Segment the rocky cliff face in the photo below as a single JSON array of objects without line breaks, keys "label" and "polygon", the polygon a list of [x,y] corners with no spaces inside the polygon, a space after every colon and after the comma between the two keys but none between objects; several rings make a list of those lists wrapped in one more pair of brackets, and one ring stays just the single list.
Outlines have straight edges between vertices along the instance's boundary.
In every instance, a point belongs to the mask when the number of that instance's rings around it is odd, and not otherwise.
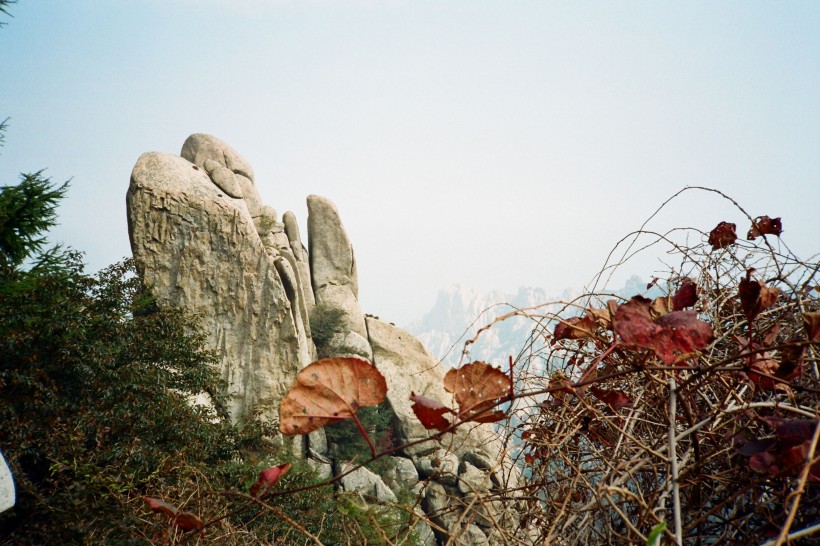
[{"label": "rocky cliff face", "polygon": [[[335,206],[326,197],[308,196],[308,249],[303,245],[294,213],[286,212],[280,220],[275,209],[263,203],[255,187],[253,170],[245,159],[228,145],[211,135],[194,134],[184,142],[180,156],[154,152],[141,155],[133,170],[127,198],[130,243],[139,271],[158,299],[158,304],[186,308],[202,316],[212,348],[219,354],[221,371],[228,384],[229,416],[235,421],[252,415],[277,422],[279,404],[299,370],[317,358],[309,320],[314,308],[339,312],[343,323],[338,353],[353,352],[368,359],[387,378],[389,406],[394,414],[394,435],[403,443],[429,437],[410,410],[410,391],[447,402],[451,400],[442,387],[443,372],[421,343],[410,334],[387,323],[363,315],[358,302],[358,282],[353,248]],[[418,530],[427,544],[445,543],[450,535],[462,537],[455,543],[486,544],[502,541],[500,534],[517,526],[512,510],[487,498],[517,480],[517,471],[509,466],[502,445],[489,425],[480,425],[451,437],[447,442],[425,442],[403,450],[389,475],[377,476],[364,469],[345,477],[340,486],[391,501],[399,487],[415,491],[431,525],[421,522]],[[340,471],[345,461],[330,461],[324,434],[318,430],[301,441],[303,456],[321,472]]]}]

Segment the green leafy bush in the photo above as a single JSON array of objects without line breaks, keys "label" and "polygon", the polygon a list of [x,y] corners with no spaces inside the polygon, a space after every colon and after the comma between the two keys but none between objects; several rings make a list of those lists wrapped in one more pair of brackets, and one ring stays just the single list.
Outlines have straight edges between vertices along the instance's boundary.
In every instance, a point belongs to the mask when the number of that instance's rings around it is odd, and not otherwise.
[{"label": "green leafy bush", "polygon": [[317,304],[311,312],[309,318],[312,338],[317,348],[321,353],[328,349],[335,336],[345,331],[345,318],[344,311],[338,308],[329,306],[322,304]]}]

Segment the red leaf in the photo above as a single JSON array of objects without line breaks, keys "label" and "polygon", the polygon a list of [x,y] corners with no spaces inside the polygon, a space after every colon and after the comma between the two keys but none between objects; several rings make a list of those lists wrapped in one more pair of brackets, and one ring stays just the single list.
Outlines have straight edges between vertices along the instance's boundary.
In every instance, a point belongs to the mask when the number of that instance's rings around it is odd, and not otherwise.
[{"label": "red leaf", "polygon": [[[756,472],[763,474],[767,473],[771,476],[775,477],[784,476],[794,476],[800,473],[806,461],[810,446],[810,440],[797,445],[785,448],[779,449],[775,452],[765,452],[759,453],[751,457],[749,461],[750,467]],[[811,467],[809,478],[813,481],[820,481],[820,463],[817,463]]]},{"label": "red leaf", "polygon": [[[803,469],[807,462],[811,441],[818,423],[816,419],[785,419],[775,416],[761,418],[768,424],[776,430],[776,442],[770,439],[759,441],[750,441],[751,448],[742,447],[746,453],[754,453],[749,460],[750,467],[756,472],[776,477],[798,475]],[[810,469],[809,477],[810,481],[820,481],[820,463],[815,463]],[[758,450],[757,447],[764,447],[765,451]]]},{"label": "red leaf", "polygon": [[588,390],[597,398],[609,405],[612,410],[616,411],[624,407],[632,407],[633,403],[627,394],[620,390],[609,390],[601,389],[593,385]]},{"label": "red leaf", "polygon": [[720,222],[710,233],[708,241],[714,250],[728,246],[734,243],[737,239],[736,230],[736,226],[734,223]]},{"label": "red leaf", "polygon": [[411,392],[410,400],[414,402],[411,407],[419,420],[426,429],[435,429],[442,431],[448,428],[451,424],[447,419],[443,417],[443,413],[454,413],[451,409],[435,400],[421,396]]},{"label": "red leaf", "polygon": [[663,362],[671,365],[683,356],[705,348],[713,339],[712,326],[698,319],[695,311],[676,311],[663,315],[656,321],[651,320],[650,311],[652,301],[636,295],[627,303],[619,306],[615,315],[615,331],[624,343],[652,349]]},{"label": "red leaf", "polygon": [[529,465],[531,465],[535,462],[536,458],[535,455],[534,455],[530,453],[526,453],[524,456],[525,463]]},{"label": "red leaf", "polygon": [[151,510],[155,512],[167,514],[170,517],[176,517],[179,512],[175,506],[160,499],[149,497],[143,497],[143,499],[148,505]]},{"label": "red leaf", "polygon": [[744,360],[746,369],[745,374],[758,390],[771,390],[790,391],[789,387],[776,379],[788,380],[792,379],[801,373],[802,359],[802,348],[786,347],[780,351],[780,361],[774,358],[772,351],[765,350],[768,344],[772,343],[776,336],[779,328],[773,328],[766,337],[763,344],[754,341],[750,344],[747,339],[734,336],[740,347],[741,352],[748,353]]},{"label": "red leaf", "polygon": [[185,531],[189,531],[202,528],[204,526],[204,522],[197,516],[189,512],[183,512],[178,514],[174,521],[176,525]]},{"label": "red leaf", "polygon": [[811,341],[816,341],[820,340],[820,311],[815,311],[811,312],[802,313],[805,327],[808,333],[808,339]]},{"label": "red leaf", "polygon": [[363,360],[356,358],[329,358],[312,363],[299,372],[296,378],[296,383],[284,398],[280,406],[280,432],[286,435],[305,434],[323,427],[333,421],[350,418],[362,407],[377,405],[383,402],[386,396],[387,388],[384,377],[374,366]]},{"label": "red leaf", "polygon": [[816,419],[785,419],[775,416],[770,417],[764,417],[761,419],[775,429],[777,438],[782,444],[791,446],[802,443],[809,440],[813,437],[814,431],[818,423]]},{"label": "red leaf", "polygon": [[767,216],[760,216],[754,220],[747,234],[747,240],[753,240],[760,236],[771,234],[779,237],[782,232],[782,227],[781,218],[776,218],[772,219]]},{"label": "red leaf", "polygon": [[286,463],[281,465],[270,467],[260,472],[258,480],[251,486],[250,493],[253,496],[257,496],[257,492],[268,488],[272,486],[291,469],[291,463]]},{"label": "red leaf", "polygon": [[484,423],[490,423],[499,421],[505,418],[506,413],[501,410],[486,412],[489,408],[493,407],[502,399],[506,398],[512,387],[511,379],[502,371],[483,362],[474,362],[457,369],[452,369],[447,372],[443,382],[445,390],[454,394],[459,407],[459,415],[460,419]]},{"label": "red leaf", "polygon": [[745,278],[740,281],[738,288],[738,293],[743,311],[749,323],[753,321],[760,312],[776,303],[779,295],[779,289],[767,287],[762,281],[755,281],[751,279],[751,273],[755,270],[749,269]]},{"label": "red leaf", "polygon": [[688,307],[692,307],[698,301],[697,286],[692,280],[687,278],[682,283],[680,287],[673,297],[673,311],[678,311]]}]

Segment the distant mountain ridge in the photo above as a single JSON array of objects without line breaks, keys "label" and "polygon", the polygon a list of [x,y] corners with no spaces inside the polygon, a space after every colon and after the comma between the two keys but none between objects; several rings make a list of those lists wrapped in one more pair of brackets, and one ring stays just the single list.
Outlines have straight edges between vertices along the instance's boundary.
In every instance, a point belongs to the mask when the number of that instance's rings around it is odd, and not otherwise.
[{"label": "distant mountain ridge", "polygon": [[[564,302],[571,301],[581,295],[581,291],[566,289],[559,295],[549,295],[545,289],[537,287],[521,287],[513,294],[497,290],[483,293],[471,288],[455,285],[439,291],[434,305],[420,320],[408,325],[407,330],[417,337],[436,358],[449,367],[458,366],[465,342],[473,338],[479,329],[490,324],[497,318],[514,311],[544,305],[536,314],[559,311]],[[498,366],[504,365],[510,354],[515,358],[525,345],[538,324],[535,319],[524,316],[515,316],[495,324],[482,333],[476,342],[469,347],[469,355],[463,361],[482,360]],[[637,276],[631,276],[622,288],[610,293],[626,297],[647,293],[646,283]],[[651,292],[660,292],[656,287]]]}]

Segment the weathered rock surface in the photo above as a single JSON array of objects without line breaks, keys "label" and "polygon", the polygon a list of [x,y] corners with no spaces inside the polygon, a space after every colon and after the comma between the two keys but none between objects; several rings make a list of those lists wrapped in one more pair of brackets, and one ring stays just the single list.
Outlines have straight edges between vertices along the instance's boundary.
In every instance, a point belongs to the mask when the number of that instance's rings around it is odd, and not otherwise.
[{"label": "weathered rock surface", "polygon": [[[161,153],[146,153],[141,156],[133,169],[127,200],[130,241],[136,264],[147,285],[151,286],[160,304],[182,307],[201,315],[212,347],[219,353],[222,377],[228,381],[229,413],[234,419],[256,412],[265,419],[276,420],[279,403],[302,364],[298,332],[292,318],[290,303],[272,257],[266,252],[244,201],[229,197],[213,183],[205,170],[180,157]],[[226,160],[235,165],[243,165],[239,155],[225,151]],[[196,157],[207,158],[198,151]]]}]

